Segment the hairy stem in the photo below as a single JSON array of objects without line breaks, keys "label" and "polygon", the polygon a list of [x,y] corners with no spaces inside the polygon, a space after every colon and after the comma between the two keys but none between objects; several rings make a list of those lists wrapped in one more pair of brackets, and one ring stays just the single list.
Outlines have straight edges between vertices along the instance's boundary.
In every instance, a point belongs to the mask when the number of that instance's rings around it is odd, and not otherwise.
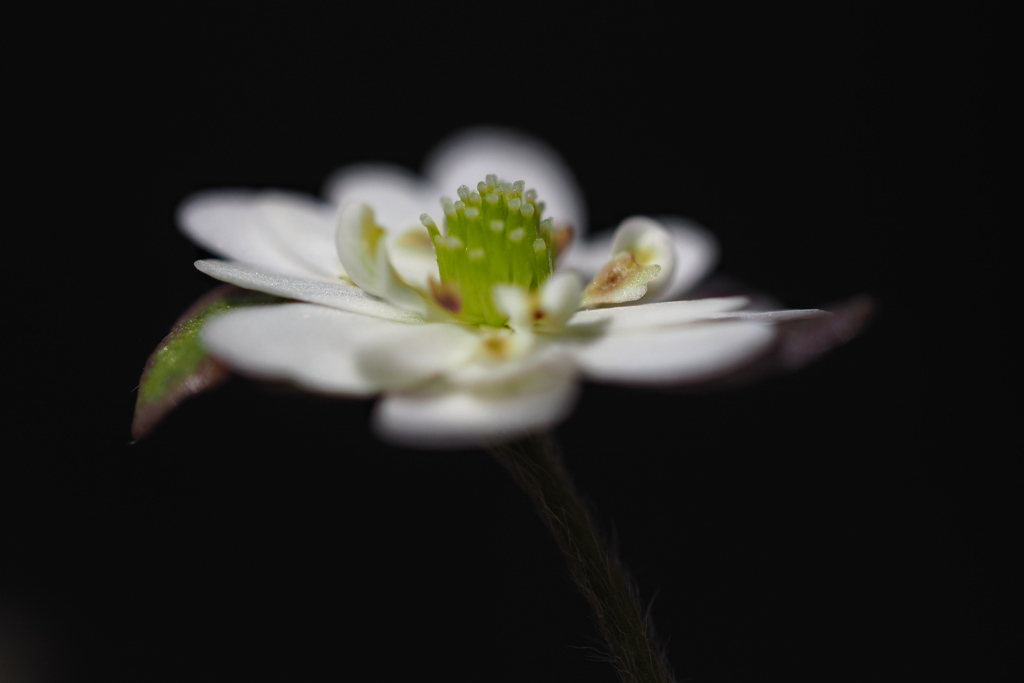
[{"label": "hairy stem", "polygon": [[642,613],[618,560],[611,554],[581,502],[567,473],[554,452],[548,436],[532,436],[515,442],[491,447],[490,451],[511,473],[533,500],[537,510],[563,551],[575,580],[593,609],[599,627],[609,646],[612,659],[625,683],[673,683],[674,679],[666,661],[654,642],[652,626]]}]

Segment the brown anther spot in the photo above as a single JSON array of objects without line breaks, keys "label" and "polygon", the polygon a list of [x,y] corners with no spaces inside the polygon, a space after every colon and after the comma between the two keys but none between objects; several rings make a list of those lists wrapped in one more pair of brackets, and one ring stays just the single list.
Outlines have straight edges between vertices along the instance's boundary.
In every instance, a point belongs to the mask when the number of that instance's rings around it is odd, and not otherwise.
[{"label": "brown anther spot", "polygon": [[583,295],[583,306],[588,307],[605,304],[635,301],[647,292],[647,283],[657,276],[661,269],[657,264],[646,266],[641,265],[630,251],[622,251],[609,260],[585,289]]},{"label": "brown anther spot", "polygon": [[633,270],[635,258],[631,252],[623,252],[607,263],[595,277],[587,289],[593,288],[594,292],[606,292],[614,289],[626,278],[628,273]]},{"label": "brown anther spot", "polygon": [[406,232],[398,238],[397,243],[398,245],[414,249],[426,250],[430,250],[434,247],[429,234],[426,228],[418,229],[414,228]]},{"label": "brown anther spot", "polygon": [[562,224],[557,226],[551,231],[550,242],[556,260],[564,251],[568,247],[572,240],[574,232],[574,228],[570,225],[566,224]]},{"label": "brown anther spot", "polygon": [[495,356],[503,356],[508,348],[509,341],[507,337],[495,335],[486,337],[483,341],[483,349],[489,354]]},{"label": "brown anther spot", "polygon": [[461,297],[455,285],[451,283],[441,283],[432,277],[429,277],[428,283],[431,293],[436,303],[446,310],[454,314],[458,314],[461,310],[462,304]]},{"label": "brown anther spot", "polygon": [[534,310],[533,315],[534,321],[538,321],[545,317],[544,311],[538,308]]}]

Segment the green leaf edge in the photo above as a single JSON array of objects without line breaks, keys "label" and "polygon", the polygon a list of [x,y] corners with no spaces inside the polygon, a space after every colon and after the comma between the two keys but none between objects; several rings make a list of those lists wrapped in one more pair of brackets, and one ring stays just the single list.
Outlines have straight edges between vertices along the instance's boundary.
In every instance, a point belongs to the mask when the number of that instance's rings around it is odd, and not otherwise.
[{"label": "green leaf edge", "polygon": [[186,310],[148,358],[140,379],[131,436],[136,440],[148,434],[182,401],[221,384],[227,378],[227,371],[221,363],[207,354],[200,341],[200,331],[210,317],[234,308],[282,303],[288,300],[282,298],[227,285],[215,288],[202,297]]}]

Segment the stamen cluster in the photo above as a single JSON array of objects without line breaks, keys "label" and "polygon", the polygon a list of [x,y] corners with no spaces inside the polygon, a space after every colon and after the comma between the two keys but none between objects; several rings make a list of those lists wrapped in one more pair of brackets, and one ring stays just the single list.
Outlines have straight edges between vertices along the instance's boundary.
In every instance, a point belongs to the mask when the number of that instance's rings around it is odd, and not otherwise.
[{"label": "stamen cluster", "polygon": [[426,213],[420,218],[430,234],[437,258],[440,283],[431,283],[435,299],[448,310],[469,323],[502,326],[507,317],[496,309],[492,296],[494,285],[511,283],[528,291],[536,290],[550,276],[553,265],[552,236],[552,219],[540,219],[545,205],[538,201],[535,190],[525,190],[525,181],[520,180],[510,184],[488,174],[474,192],[464,185],[458,188],[459,200],[440,199],[444,215],[444,233]]}]

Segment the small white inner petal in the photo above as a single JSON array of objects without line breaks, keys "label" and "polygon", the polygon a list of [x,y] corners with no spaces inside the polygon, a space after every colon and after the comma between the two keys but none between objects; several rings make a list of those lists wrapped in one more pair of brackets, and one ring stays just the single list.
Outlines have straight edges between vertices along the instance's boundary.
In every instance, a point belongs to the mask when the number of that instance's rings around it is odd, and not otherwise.
[{"label": "small white inner petal", "polygon": [[509,325],[516,329],[525,330],[531,328],[533,321],[533,316],[528,293],[516,285],[494,285],[492,295],[497,310],[509,316]]},{"label": "small white inner petal", "polygon": [[632,253],[641,266],[659,265],[661,269],[656,277],[647,284],[647,298],[656,297],[658,293],[672,283],[675,265],[675,249],[672,237],[662,225],[653,219],[645,217],[632,217],[622,222],[615,232],[611,253],[612,257],[624,251]]},{"label": "small white inner petal", "polygon": [[557,272],[550,277],[541,288],[539,294],[541,309],[543,313],[542,325],[549,330],[559,330],[579,308],[583,289],[583,282],[577,274],[572,272]]}]

